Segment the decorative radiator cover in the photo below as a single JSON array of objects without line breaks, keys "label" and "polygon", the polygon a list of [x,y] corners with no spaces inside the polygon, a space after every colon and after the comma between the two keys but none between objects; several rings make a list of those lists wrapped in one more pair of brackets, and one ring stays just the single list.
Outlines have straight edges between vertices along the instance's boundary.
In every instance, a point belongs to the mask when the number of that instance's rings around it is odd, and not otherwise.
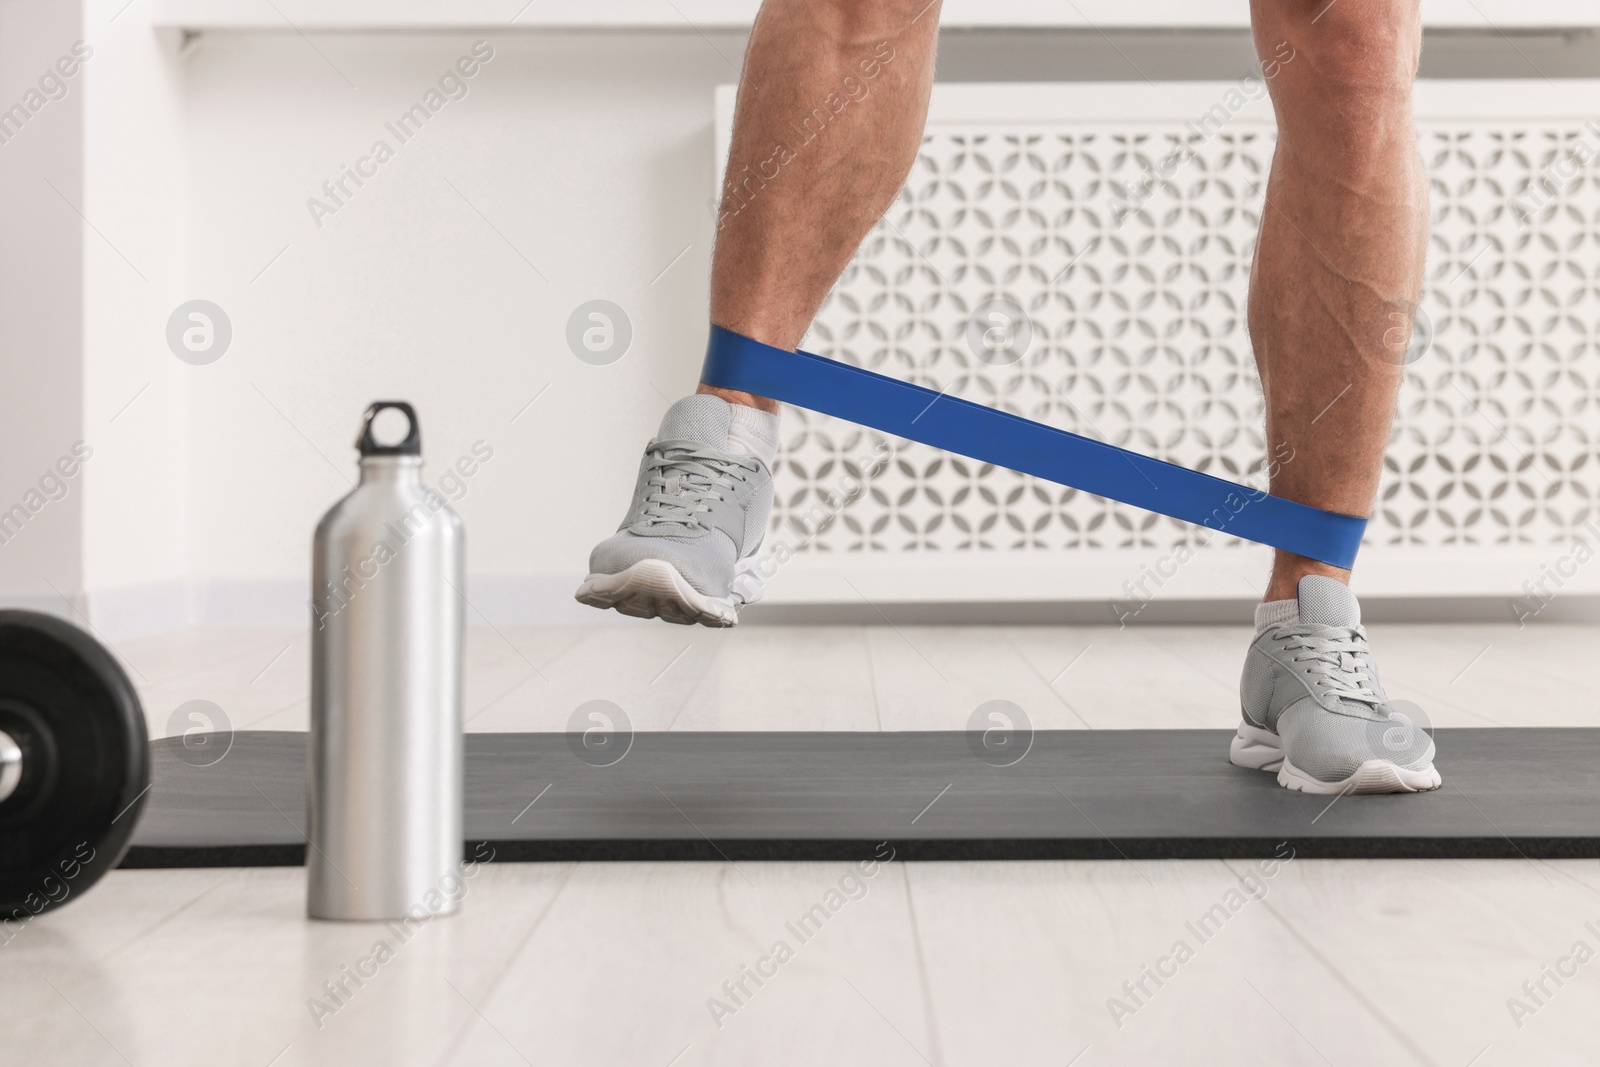
[{"label": "decorative radiator cover", "polygon": [[[865,242],[822,308],[804,348],[1233,480],[1263,484],[1262,406],[1245,321],[1247,278],[1275,131],[1259,83],[1221,83],[937,85],[922,151],[901,196]],[[1600,539],[1600,113],[1579,112],[1579,102],[1600,100],[1600,82],[1422,82],[1417,91],[1421,146],[1431,174],[1433,229],[1422,310],[1375,513],[1357,572],[1357,591],[1383,595],[1506,595],[1600,591],[1600,564],[1587,564]],[[1254,597],[1265,581],[1267,550],[1170,519],[787,407],[776,506],[766,544],[769,598],[779,601],[1095,599],[1138,602],[1158,597]],[[1025,355],[1006,366],[983,359],[966,334],[976,311],[995,298],[1019,304],[1033,324]],[[728,85],[715,100],[719,191],[734,97]],[[1162,161],[1181,148],[1193,155],[1174,168]]]}]

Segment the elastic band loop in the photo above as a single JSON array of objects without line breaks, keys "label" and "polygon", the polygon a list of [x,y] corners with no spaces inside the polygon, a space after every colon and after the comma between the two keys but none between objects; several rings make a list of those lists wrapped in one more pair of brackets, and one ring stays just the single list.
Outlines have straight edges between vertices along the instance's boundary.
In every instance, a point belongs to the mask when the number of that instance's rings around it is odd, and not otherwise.
[{"label": "elastic band loop", "polygon": [[702,377],[705,384],[773,399],[935,447],[1347,569],[1353,567],[1367,519],[1322,510],[899,380],[805,352],[789,352],[712,325]]}]

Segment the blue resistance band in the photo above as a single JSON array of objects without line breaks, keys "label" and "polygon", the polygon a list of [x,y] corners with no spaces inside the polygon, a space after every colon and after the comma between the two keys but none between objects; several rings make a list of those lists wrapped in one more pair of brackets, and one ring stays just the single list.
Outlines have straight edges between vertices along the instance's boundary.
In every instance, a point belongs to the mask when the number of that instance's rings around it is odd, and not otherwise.
[{"label": "blue resistance band", "polygon": [[774,399],[977,460],[1020,472],[1348,569],[1353,566],[1367,519],[1322,510],[870,371],[805,352],[789,352],[712,325],[702,379],[706,384]]}]

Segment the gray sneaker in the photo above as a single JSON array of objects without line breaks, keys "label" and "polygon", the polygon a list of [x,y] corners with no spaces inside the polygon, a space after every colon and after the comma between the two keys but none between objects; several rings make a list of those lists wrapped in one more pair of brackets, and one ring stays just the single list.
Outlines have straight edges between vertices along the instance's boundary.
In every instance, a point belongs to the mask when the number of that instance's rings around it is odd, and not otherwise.
[{"label": "gray sneaker", "polygon": [[1297,588],[1299,622],[1270,626],[1255,639],[1248,653],[1241,683],[1242,722],[1230,747],[1230,761],[1238,766],[1277,772],[1278,784],[1293,790],[1322,794],[1416,792],[1440,787],[1442,779],[1432,762],[1436,751],[1432,738],[1409,718],[1393,708],[1380,683],[1355,596],[1339,581],[1315,575],[1301,578]]},{"label": "gray sneaker", "polygon": [[750,408],[737,409],[717,396],[693,395],[676,402],[665,415],[659,433],[647,446],[630,508],[618,532],[597,545],[590,556],[590,572],[575,595],[581,603],[633,616],[725,628],[737,623],[739,606],[759,600],[762,584],[755,555],[763,537],[773,499],[772,458],[776,450],[776,417]]}]

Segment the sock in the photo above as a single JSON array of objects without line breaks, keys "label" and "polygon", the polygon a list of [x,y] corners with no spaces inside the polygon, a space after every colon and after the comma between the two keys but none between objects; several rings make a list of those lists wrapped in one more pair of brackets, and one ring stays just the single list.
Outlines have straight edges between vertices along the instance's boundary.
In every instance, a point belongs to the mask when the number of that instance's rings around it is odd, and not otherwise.
[{"label": "sock", "polygon": [[1270,627],[1298,623],[1300,619],[1298,598],[1264,602],[1255,607],[1255,623],[1258,636]]},{"label": "sock", "polygon": [[758,457],[770,468],[775,460],[779,444],[777,415],[739,404],[729,404],[731,415],[729,439],[742,445],[749,453]]}]

